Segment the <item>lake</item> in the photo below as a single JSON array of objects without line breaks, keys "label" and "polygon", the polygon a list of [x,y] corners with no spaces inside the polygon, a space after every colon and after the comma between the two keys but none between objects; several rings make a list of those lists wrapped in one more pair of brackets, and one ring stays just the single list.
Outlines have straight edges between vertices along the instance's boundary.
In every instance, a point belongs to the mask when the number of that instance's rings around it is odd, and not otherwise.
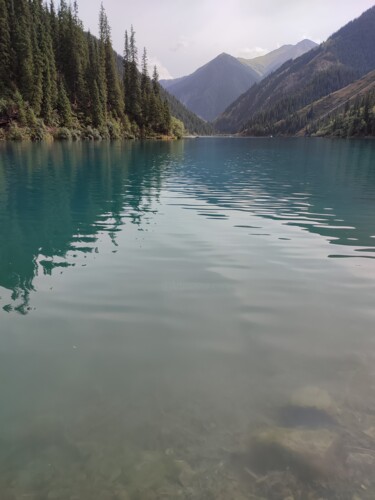
[{"label": "lake", "polygon": [[[375,489],[375,142],[308,139],[257,139],[203,138],[169,142],[61,143],[48,144],[0,143],[0,494],[2,500],[111,500],[292,498],[296,499],[374,499]],[[311,450],[307,443],[332,439],[333,447]],[[265,441],[264,431],[279,436]],[[323,472],[315,463],[327,460]]]}]

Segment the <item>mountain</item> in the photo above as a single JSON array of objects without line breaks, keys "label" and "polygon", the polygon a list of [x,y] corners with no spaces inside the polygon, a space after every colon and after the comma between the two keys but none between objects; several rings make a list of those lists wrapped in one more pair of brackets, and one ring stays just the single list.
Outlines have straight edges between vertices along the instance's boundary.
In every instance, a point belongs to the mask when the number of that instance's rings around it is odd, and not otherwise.
[{"label": "mountain", "polygon": [[309,39],[305,39],[294,45],[290,44],[281,46],[281,47],[263,56],[260,56],[252,59],[238,58],[241,63],[249,66],[253,69],[263,78],[272,72],[276,70],[287,61],[292,59],[293,60],[319,45]]},{"label": "mountain", "polygon": [[294,134],[299,130],[300,124],[297,119],[295,124],[291,123],[286,132],[277,125],[284,120],[291,120],[301,109],[317,100],[334,92],[350,84],[375,68],[375,6],[374,6],[331,36],[327,41],[294,60],[287,62],[277,70],[243,94],[216,120],[215,125],[217,129],[223,132],[242,132],[249,135]]},{"label": "mountain", "polygon": [[244,65],[235,58],[225,53],[223,53],[190,75],[173,80],[161,80],[161,85],[177,98],[189,109],[205,120],[212,121],[225,110],[227,106],[231,103],[260,79],[258,73],[248,66]]}]

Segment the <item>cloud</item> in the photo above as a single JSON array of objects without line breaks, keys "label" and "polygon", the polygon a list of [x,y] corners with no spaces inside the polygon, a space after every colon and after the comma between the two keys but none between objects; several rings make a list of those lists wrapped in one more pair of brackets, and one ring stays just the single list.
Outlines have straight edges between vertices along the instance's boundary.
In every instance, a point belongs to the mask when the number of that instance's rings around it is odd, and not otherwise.
[{"label": "cloud", "polygon": [[175,52],[188,48],[190,44],[189,40],[185,37],[181,36],[174,46],[170,49]]},{"label": "cloud", "polygon": [[160,79],[166,80],[171,79],[173,79],[173,77],[170,73],[168,69],[164,66],[158,58],[154,57],[150,57],[149,60],[148,64],[149,70],[149,74],[152,75],[155,66],[157,67]]},{"label": "cloud", "polygon": [[249,59],[253,58],[267,54],[270,50],[261,47],[255,46],[257,47],[247,48],[249,47],[242,48],[238,50],[238,57],[241,57]]}]

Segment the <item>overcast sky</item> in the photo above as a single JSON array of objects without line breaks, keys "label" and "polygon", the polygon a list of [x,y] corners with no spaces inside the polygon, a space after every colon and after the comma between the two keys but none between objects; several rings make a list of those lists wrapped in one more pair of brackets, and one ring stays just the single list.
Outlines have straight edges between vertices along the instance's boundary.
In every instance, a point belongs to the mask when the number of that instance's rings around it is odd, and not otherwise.
[{"label": "overcast sky", "polygon": [[[375,0],[102,0],[112,29],[113,47],[122,54],[124,33],[133,23],[136,33],[137,44],[141,53],[143,46],[147,47],[151,62],[157,64],[162,77],[177,77],[190,73],[222,52],[226,52],[232,55],[251,58],[265,53],[287,43],[296,43],[304,38],[309,38],[317,42],[323,41],[345,24],[375,4]],[[93,34],[97,34],[98,16],[101,0],[78,0],[80,15],[86,29],[90,29]]]}]

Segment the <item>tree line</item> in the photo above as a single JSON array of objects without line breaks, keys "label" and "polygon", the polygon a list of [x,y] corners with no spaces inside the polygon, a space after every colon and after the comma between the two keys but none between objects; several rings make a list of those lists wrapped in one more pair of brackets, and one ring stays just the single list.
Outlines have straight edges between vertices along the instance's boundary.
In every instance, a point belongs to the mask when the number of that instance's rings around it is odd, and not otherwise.
[{"label": "tree line", "polygon": [[170,108],[160,89],[156,66],[151,78],[148,73],[147,52],[144,48],[140,69],[134,29],[125,32],[122,72],[118,68],[117,55],[113,50],[110,25],[102,4],[99,15],[99,38],[84,31],[82,22],[79,18],[77,1],[67,5],[66,0],[61,0],[57,10],[52,0],[48,6],[41,0],[0,0],[0,133],[7,133],[10,138],[21,138],[26,135],[35,140],[43,139],[51,130],[57,138],[86,138],[90,139],[132,137],[145,137],[157,135],[183,134],[183,124],[171,116]]}]

